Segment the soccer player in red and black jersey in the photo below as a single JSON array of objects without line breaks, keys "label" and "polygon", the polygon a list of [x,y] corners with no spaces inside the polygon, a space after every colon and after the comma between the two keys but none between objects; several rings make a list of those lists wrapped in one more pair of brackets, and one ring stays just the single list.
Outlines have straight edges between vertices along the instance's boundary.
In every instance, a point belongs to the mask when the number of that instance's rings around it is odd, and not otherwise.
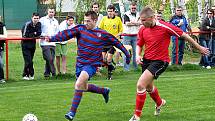
[{"label": "soccer player in red and black jersey", "polygon": [[[135,109],[134,114],[130,120],[128,121],[140,121],[140,118],[146,97],[146,93],[148,93],[153,100],[154,100],[156,104],[155,115],[159,115],[160,114],[160,110],[163,105],[165,105],[166,101],[159,96],[158,90],[154,85],[152,80],[157,79],[160,74],[164,72],[168,65],[170,60],[169,57],[168,49],[170,42],[170,37],[174,35],[175,36],[182,37],[186,40],[193,44],[200,52],[201,53],[206,55],[209,54],[209,49],[201,46],[196,42],[188,35],[185,33],[180,29],[168,23],[161,21],[156,20],[154,14],[154,12],[151,7],[147,6],[141,11],[140,16],[140,18],[141,22],[144,26],[140,28],[138,35],[137,48],[137,57],[136,59],[137,63],[142,65],[142,74],[138,80],[137,84],[136,105]],[[144,54],[143,56],[141,55],[143,48],[144,45]]]},{"label": "soccer player in red and black jersey", "polygon": [[93,11],[89,11],[85,13],[84,20],[84,25],[77,25],[76,27],[59,32],[58,34],[52,37],[51,37],[49,41],[54,42],[58,41],[59,42],[66,41],[70,39],[71,38],[76,37],[77,39],[77,47],[78,47],[76,63],[76,75],[77,79],[75,83],[75,90],[74,97],[72,101],[72,105],[69,112],[65,115],[65,118],[69,120],[73,120],[76,114],[76,111],[81,101],[83,93],[86,92],[90,92],[100,94],[104,97],[106,103],[108,102],[109,98],[109,93],[110,89],[108,88],[100,87],[96,85],[92,84],[88,84],[88,80],[96,73],[96,67],[97,67],[101,66],[103,58],[102,57],[102,51],[104,46],[110,45],[115,46],[121,50],[126,56],[127,57],[126,61],[129,65],[130,60],[130,56],[127,50],[126,49],[119,40],[109,33],[103,30],[99,29],[96,25],[97,20],[98,18],[97,14]]}]

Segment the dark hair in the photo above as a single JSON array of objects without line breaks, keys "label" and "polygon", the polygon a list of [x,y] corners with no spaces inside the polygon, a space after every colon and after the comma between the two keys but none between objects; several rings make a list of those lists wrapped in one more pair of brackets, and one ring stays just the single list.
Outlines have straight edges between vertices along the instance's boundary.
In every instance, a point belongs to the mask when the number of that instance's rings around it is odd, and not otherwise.
[{"label": "dark hair", "polygon": [[162,12],[160,11],[158,11],[157,14],[162,14]]},{"label": "dark hair", "polygon": [[108,5],[107,9],[113,9],[114,12],[116,8],[115,7],[113,4],[109,4],[111,5]]},{"label": "dark hair", "polygon": [[134,1],[133,2],[132,1],[130,5],[135,6],[138,4]]},{"label": "dark hair", "polygon": [[98,2],[94,2],[91,7],[92,9],[94,5],[97,5],[99,8],[99,3]]},{"label": "dark hair", "polygon": [[73,16],[69,16],[69,14],[66,18],[66,20],[73,19],[74,21],[74,17]]},{"label": "dark hair", "polygon": [[39,16],[39,13],[35,12],[33,12],[32,14],[32,18],[34,16]]},{"label": "dark hair", "polygon": [[98,14],[97,16],[96,12],[92,11],[87,11],[85,14],[85,16],[92,16],[90,17],[94,20],[97,20],[98,18]]},{"label": "dark hair", "polygon": [[209,9],[208,8],[207,13],[210,12],[214,15],[214,10],[213,9]]}]

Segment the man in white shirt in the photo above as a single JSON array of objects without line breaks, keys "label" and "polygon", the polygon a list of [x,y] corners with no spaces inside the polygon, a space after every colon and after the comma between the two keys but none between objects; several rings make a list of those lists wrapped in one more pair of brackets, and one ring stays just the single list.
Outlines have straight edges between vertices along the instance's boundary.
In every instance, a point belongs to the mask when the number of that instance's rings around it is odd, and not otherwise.
[{"label": "man in white shirt", "polygon": [[[51,72],[53,77],[54,76],[56,75],[56,70],[54,65],[55,51],[55,43],[48,42],[44,40],[41,39],[40,44],[40,45],[42,49],[43,57],[46,62],[45,67],[44,77],[49,77],[50,75]],[[43,17],[40,19],[42,32],[41,36],[52,36],[58,33],[59,31],[59,25],[58,21],[54,18],[55,12],[56,11],[52,8],[49,8],[48,11],[48,15]]]},{"label": "man in white shirt", "polygon": [[[62,42],[56,43],[56,63],[57,69],[59,74],[65,74],[66,72],[66,57],[68,48],[67,47],[67,42],[69,41],[66,41]],[[59,26],[59,30],[62,31],[67,29],[71,29],[71,28],[75,27],[74,18],[73,16],[67,16],[66,20],[62,21]],[[62,71],[61,73],[60,66],[60,59],[62,56]]]},{"label": "man in white shirt", "polygon": [[[130,10],[126,12],[125,11],[124,20],[124,33],[129,34],[130,34],[129,36],[125,36],[123,38],[123,42],[122,40],[123,45],[131,45],[132,47],[132,56],[134,69],[137,70],[136,55],[136,49],[137,37],[136,35],[139,29],[140,23],[138,22],[139,18],[139,12],[137,12],[137,6],[136,2],[132,2],[130,5]],[[130,70],[130,66],[129,65],[125,63],[125,56],[124,59],[124,69],[125,71],[129,71]],[[132,35],[131,37],[130,35],[131,35]]]},{"label": "man in white shirt", "polygon": [[99,3],[96,2],[92,4],[92,10],[97,13],[98,17],[98,19],[96,23],[96,27],[97,26],[99,25],[101,20],[102,20],[103,16],[103,15],[99,13]]}]

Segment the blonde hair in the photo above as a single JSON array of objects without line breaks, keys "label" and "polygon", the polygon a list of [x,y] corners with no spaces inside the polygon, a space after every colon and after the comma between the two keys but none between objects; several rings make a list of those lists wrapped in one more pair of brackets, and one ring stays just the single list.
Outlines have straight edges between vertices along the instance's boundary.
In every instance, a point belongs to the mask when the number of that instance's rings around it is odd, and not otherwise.
[{"label": "blonde hair", "polygon": [[156,14],[155,13],[151,6],[146,6],[141,10],[140,15],[144,14],[146,18],[152,17]]}]

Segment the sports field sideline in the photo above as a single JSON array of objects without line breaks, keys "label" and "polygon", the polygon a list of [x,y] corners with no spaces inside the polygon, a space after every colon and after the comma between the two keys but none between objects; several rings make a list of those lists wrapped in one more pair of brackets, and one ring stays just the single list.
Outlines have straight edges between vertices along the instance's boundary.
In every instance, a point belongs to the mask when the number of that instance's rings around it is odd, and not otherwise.
[{"label": "sports field sideline", "polygon": [[[70,49],[68,55],[68,60],[67,64],[69,73],[65,76],[57,76],[56,78],[44,79],[43,74],[43,67],[44,63],[41,52],[41,48],[37,47],[34,60],[35,68],[35,81],[23,81],[21,76],[23,67],[23,60],[21,54],[21,49],[19,44],[10,43],[9,46],[9,81],[5,84],[0,86],[0,121],[20,121],[25,114],[29,113],[33,113],[38,117],[39,121],[65,121],[64,115],[68,110],[70,106],[73,93],[75,76],[74,78],[74,68],[76,53],[76,47],[74,44],[70,44]],[[151,99],[146,101],[143,111],[143,115],[141,120],[148,121],[213,121],[215,118],[214,102],[215,98],[214,93],[215,92],[214,83],[215,78],[214,69],[208,70],[202,68],[195,70],[171,71],[166,71],[155,83],[159,90],[162,98],[166,99],[167,105],[163,108],[160,116],[156,118],[153,114],[154,110],[154,103]],[[123,72],[123,68],[119,68],[115,72],[113,77],[114,79],[110,81],[106,80],[105,70],[102,76],[96,76],[90,80],[96,84],[102,86],[107,86],[111,88],[110,97],[110,103],[105,104],[101,95],[94,95],[90,93],[85,93],[76,117],[74,121],[128,121],[132,115],[135,102],[136,82],[140,74],[140,70],[136,72]]]}]

